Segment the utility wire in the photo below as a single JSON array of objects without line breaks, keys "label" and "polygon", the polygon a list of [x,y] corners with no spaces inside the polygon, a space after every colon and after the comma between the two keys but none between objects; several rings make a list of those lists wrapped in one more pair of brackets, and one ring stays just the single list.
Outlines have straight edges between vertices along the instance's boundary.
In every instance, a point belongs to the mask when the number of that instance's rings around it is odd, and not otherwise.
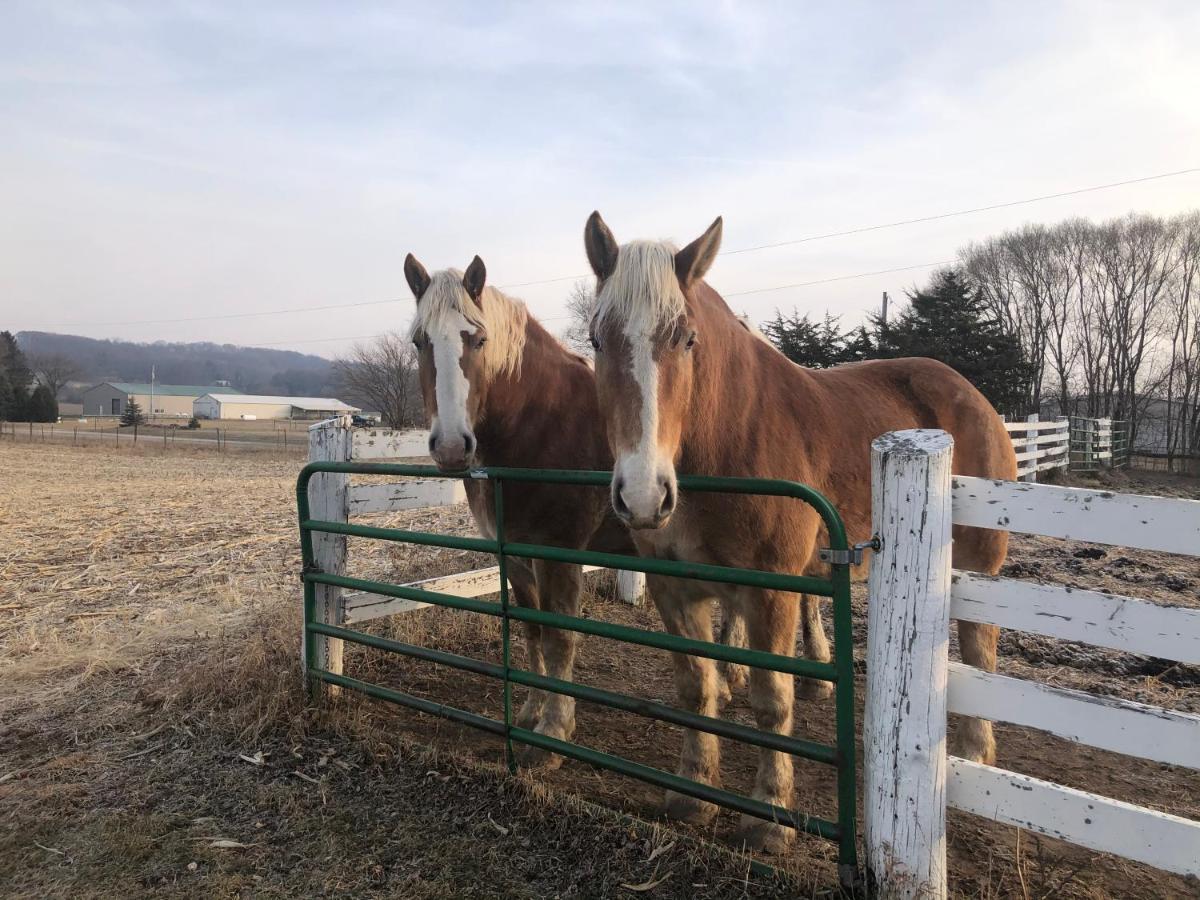
[{"label": "utility wire", "polygon": [[725,251],[720,255],[732,255],[757,251],[892,228],[1007,208],[1049,200],[1185,175],[1200,172],[1200,166],[1181,170],[1032,197],[903,220],[814,235],[801,238]]},{"label": "utility wire", "polygon": [[[719,255],[734,255],[905,226],[1001,209],[1197,173],[1200,166],[1180,170],[976,207],[814,235],[783,241],[724,251]],[[204,316],[112,322],[79,322],[57,323],[34,327],[27,330],[67,327],[96,327],[180,323],[335,310],[403,302],[399,298],[336,304]],[[731,293],[724,296],[737,296],[850,279],[945,264],[931,263],[816,281]],[[585,273],[500,285],[501,290],[565,282],[588,277]]]}]

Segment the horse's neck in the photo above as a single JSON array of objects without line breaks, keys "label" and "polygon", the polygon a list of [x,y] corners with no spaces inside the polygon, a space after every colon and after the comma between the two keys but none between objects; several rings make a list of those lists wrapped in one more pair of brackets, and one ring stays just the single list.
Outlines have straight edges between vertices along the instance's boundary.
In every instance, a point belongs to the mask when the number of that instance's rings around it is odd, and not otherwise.
[{"label": "horse's neck", "polygon": [[531,458],[546,442],[546,435],[539,433],[534,423],[545,420],[569,401],[569,384],[563,377],[565,367],[579,364],[577,359],[531,317],[526,323],[525,342],[521,362],[512,372],[499,375],[488,389],[476,432],[481,458],[495,464]]},{"label": "horse's neck", "polygon": [[[781,414],[781,404],[790,410],[803,409],[811,404],[808,396],[813,389],[811,373],[788,362],[771,347],[740,324],[715,293],[701,301],[700,339],[704,351],[697,355],[691,403],[684,430],[680,472],[783,477],[784,471],[778,467],[781,448],[770,446],[782,437],[773,424]],[[786,429],[788,438],[803,443],[803,436]]]}]

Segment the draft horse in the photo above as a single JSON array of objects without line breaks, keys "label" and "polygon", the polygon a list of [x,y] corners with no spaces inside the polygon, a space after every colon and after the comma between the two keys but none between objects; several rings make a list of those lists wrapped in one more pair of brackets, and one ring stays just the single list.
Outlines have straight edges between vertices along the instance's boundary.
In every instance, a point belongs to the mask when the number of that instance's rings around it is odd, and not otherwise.
[{"label": "draft horse", "polygon": [[[1016,478],[1015,452],[994,408],[968,381],[940,362],[919,358],[864,362],[820,371],[799,367],[745,328],[704,278],[720,249],[722,219],[681,251],[668,242],[636,241],[619,246],[598,212],[585,223],[585,250],[597,280],[597,303],[591,327],[599,402],[615,461],[610,500],[619,518],[631,527],[640,555],[805,574],[822,574],[817,555],[823,530],[815,510],[793,499],[703,493],[680,499],[675,473],[783,478],[813,485],[841,511],[851,541],[867,540],[871,525],[870,443],[876,436],[897,429],[940,428],[954,436],[954,473],[1000,479]],[[669,632],[711,641],[710,600],[745,618],[750,647],[780,654],[793,654],[800,624],[805,656],[827,662],[830,654],[816,598],[746,587],[650,577],[649,589]],[[750,675],[750,700],[760,729],[786,734],[792,731],[794,683],[791,676],[753,668]],[[717,714],[717,677],[712,660],[675,654],[675,681],[682,706],[708,717]],[[1005,532],[955,527],[953,563],[963,569],[995,575],[1008,552]],[[753,797],[790,808],[793,794],[792,761],[785,753],[761,748]],[[712,734],[687,731],[678,773],[709,785],[720,783],[719,742]],[[998,631],[994,626],[959,622],[962,655],[971,664],[994,672]],[[782,850],[794,835],[787,827],[744,815],[737,836],[753,849]],[[964,757],[991,763],[995,748],[990,722],[971,719],[958,731]],[[714,805],[668,792],[667,813],[690,822],[706,823],[717,813]],[[831,684],[804,680],[802,697],[828,696]]]},{"label": "draft horse", "polygon": [[[430,423],[429,453],[442,471],[458,472],[481,465],[609,470],[612,464],[597,405],[594,374],[586,360],[568,351],[531,316],[523,303],[486,284],[485,265],[477,255],[465,272],[450,268],[431,274],[409,253],[403,269],[418,304],[410,333],[416,348],[422,397]],[[613,513],[604,489],[519,483],[505,485],[505,534],[512,541],[633,554],[634,548],[627,530]],[[582,574],[580,565],[510,558],[507,571],[516,603],[574,616],[579,615]],[[578,637],[577,633],[525,623],[530,669],[564,680],[571,680]],[[561,740],[570,740],[575,730],[574,698],[532,689],[515,720],[518,725]],[[465,478],[464,485],[472,514],[483,535],[495,538],[494,488],[490,481]],[[518,754],[521,765],[557,767],[563,757],[527,746]]]}]

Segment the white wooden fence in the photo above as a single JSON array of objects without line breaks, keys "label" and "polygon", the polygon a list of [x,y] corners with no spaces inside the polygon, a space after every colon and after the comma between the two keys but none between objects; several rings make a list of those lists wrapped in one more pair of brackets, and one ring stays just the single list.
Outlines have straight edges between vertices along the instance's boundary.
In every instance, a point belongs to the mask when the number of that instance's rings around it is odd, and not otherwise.
[{"label": "white wooden fence", "polygon": [[1071,741],[1149,761],[1200,769],[1200,716],[994,674],[948,660],[949,619],[963,619],[1192,664],[1200,663],[1200,610],[1166,606],[1132,598],[952,571],[950,525],[959,524],[1200,556],[1200,502],[950,476],[951,439],[942,431],[891,432],[872,444],[873,525],[883,544],[871,561],[864,740],[868,868],[883,897],[946,897],[945,810],[947,806],[1174,872],[1200,876],[1200,823],[1017,773],[946,755],[946,712],[971,715],[1038,729]]},{"label": "white wooden fence", "polygon": [[[344,522],[355,516],[456,505],[466,500],[463,484],[459,479],[409,479],[395,483],[351,485],[348,474],[318,473],[310,483],[310,506],[313,519]],[[395,430],[352,428],[348,416],[315,423],[309,430],[309,461],[378,461],[422,457],[428,454],[428,432],[424,430]],[[363,592],[347,592],[340,588],[318,583],[316,611],[317,620],[330,625],[353,624],[425,607],[429,604]],[[500,592],[499,569],[494,566],[410,583],[405,586],[469,597],[480,597]],[[325,573],[347,575],[347,538],[343,535],[313,532],[316,562]],[[342,673],[343,641],[318,635],[316,665],[335,673]],[[644,574],[621,571],[616,573],[618,596],[629,603],[640,604],[644,591]]]},{"label": "white wooden fence", "polygon": [[1036,482],[1038,472],[1067,467],[1070,459],[1071,427],[1067,417],[1060,417],[1051,421],[1040,421],[1038,414],[1032,414],[1023,422],[1003,422],[1013,443],[1018,465],[1018,480]]}]

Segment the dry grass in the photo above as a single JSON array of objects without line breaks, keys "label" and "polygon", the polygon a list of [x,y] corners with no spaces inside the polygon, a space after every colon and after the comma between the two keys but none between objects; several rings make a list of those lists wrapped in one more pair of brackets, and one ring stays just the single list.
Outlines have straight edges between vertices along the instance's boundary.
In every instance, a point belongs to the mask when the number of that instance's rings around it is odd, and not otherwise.
[{"label": "dry grass", "polygon": [[[295,674],[300,625],[294,505],[295,457],[0,444],[0,648],[0,869],[15,872],[28,895],[128,896],[156,890],[192,897],[250,891],[294,895],[357,892],[419,896],[470,895],[456,877],[496,878],[494,895],[605,895],[670,874],[649,896],[731,896],[781,885],[800,895],[820,895],[832,880],[827,846],[808,842],[784,865],[794,874],[778,884],[747,873],[748,860],[714,850],[695,833],[640,826],[572,798],[579,794],[642,816],[653,808],[653,790],[571,764],[549,777],[513,779],[496,767],[501,747],[487,737],[353,697],[311,708]],[[963,896],[1167,896],[1188,890],[1182,881],[954,814],[951,853],[956,888]],[[1187,708],[1197,702],[1191,669],[1133,675],[1124,656],[1006,634],[1004,672]],[[1163,768],[1139,776],[1136,763],[1002,728],[1001,763],[1034,774],[1102,784],[1124,799],[1154,801],[1183,814],[1200,814],[1197,780]],[[1067,547],[1025,538],[1013,542],[1017,574],[1165,600],[1199,603],[1200,565],[1155,555],[1081,560]],[[354,674],[496,714],[497,685],[356,649],[347,657]],[[443,610],[428,610],[371,624],[372,631],[485,659],[496,659],[500,640],[497,621]],[[628,653],[602,641],[585,641],[580,678],[669,700],[670,674],[660,655]],[[354,541],[354,574],[408,580],[490,564],[478,555]],[[649,763],[671,766],[674,730],[581,709],[581,730],[601,748],[650,755]],[[418,529],[469,533],[473,527],[464,509],[402,513],[389,521]],[[592,593],[587,613],[657,628],[653,613],[609,603]],[[798,706],[798,726],[816,739],[828,739],[826,714]],[[810,775],[797,802],[828,803],[828,785]],[[254,847],[233,851],[196,844],[214,831]],[[1169,479],[1149,489],[1195,495],[1195,486]],[[727,754],[742,777],[754,758]],[[647,862],[655,848],[673,842],[676,848]],[[751,721],[744,700],[729,714]],[[438,754],[430,746],[455,747],[459,755]]]}]

